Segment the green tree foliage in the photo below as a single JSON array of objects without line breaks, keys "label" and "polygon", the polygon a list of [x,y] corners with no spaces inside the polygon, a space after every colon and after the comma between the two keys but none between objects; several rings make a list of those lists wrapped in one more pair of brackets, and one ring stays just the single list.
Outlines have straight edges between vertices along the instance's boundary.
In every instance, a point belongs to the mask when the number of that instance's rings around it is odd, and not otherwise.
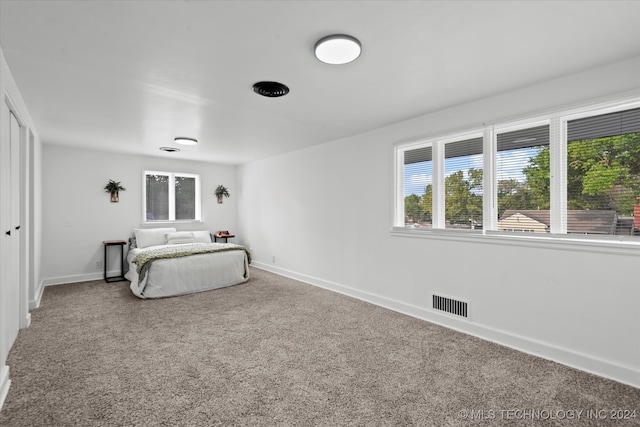
[{"label": "green tree foliage", "polygon": [[535,209],[546,210],[550,209],[550,151],[548,146],[541,148],[537,154],[529,160],[529,165],[524,168],[523,172],[526,177],[523,191],[528,191],[529,194],[528,203],[517,207],[519,209]]},{"label": "green tree foliage", "polygon": [[445,219],[452,224],[469,224],[470,220],[476,222],[481,222],[482,218],[482,169],[472,168],[468,170],[468,178],[465,179],[464,171],[456,171],[445,178]]},{"label": "green tree foliage", "polygon": [[433,187],[431,183],[425,187],[425,193],[422,197],[422,207],[424,215],[424,221],[432,221],[433,201]]},{"label": "green tree foliage", "polygon": [[568,144],[567,150],[568,160],[568,199],[569,209],[612,209],[623,215],[631,215],[636,198],[640,195],[640,132],[616,136],[589,140],[573,141]]},{"label": "green tree foliage", "polygon": [[423,216],[423,210],[421,197],[415,194],[410,195],[405,197],[404,205],[406,221],[404,222],[417,222],[421,220]]},{"label": "green tree foliage", "polygon": [[528,206],[532,205],[532,191],[527,187],[526,183],[513,179],[499,180],[497,189],[498,195],[498,214],[499,218],[503,214],[505,210],[518,209],[522,209],[522,206]]}]

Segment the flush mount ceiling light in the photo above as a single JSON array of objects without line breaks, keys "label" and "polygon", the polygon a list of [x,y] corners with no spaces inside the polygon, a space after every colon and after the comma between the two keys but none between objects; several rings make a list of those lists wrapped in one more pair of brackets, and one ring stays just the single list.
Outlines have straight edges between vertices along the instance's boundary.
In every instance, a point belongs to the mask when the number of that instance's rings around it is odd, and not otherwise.
[{"label": "flush mount ceiling light", "polygon": [[359,57],[362,50],[361,43],[355,38],[349,35],[337,34],[324,37],[317,42],[314,49],[315,55],[319,60],[325,63],[334,65],[350,63]]},{"label": "flush mount ceiling light", "polygon": [[159,150],[172,153],[175,152],[179,152],[180,150],[180,149],[173,147],[160,147]]},{"label": "flush mount ceiling light", "polygon": [[262,81],[254,84],[253,87],[254,92],[263,96],[268,97],[280,97],[285,95],[289,93],[289,88],[285,85],[281,83],[277,82],[267,81]]},{"label": "flush mount ceiling light", "polygon": [[176,143],[183,145],[197,145],[198,142],[197,139],[186,137],[176,137],[175,140]]}]

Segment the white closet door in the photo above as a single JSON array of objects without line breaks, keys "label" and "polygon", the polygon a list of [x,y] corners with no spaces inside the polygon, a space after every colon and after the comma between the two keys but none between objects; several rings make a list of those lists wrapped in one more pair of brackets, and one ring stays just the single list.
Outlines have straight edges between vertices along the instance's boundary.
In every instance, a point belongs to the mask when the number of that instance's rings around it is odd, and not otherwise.
[{"label": "white closet door", "polygon": [[3,159],[3,165],[8,167],[8,173],[3,174],[9,185],[4,187],[9,191],[3,196],[2,209],[6,209],[4,213],[8,219],[4,224],[3,231],[3,252],[8,255],[8,262],[3,262],[3,270],[0,294],[2,298],[0,302],[2,314],[2,324],[0,328],[4,332],[2,350],[7,352],[17,336],[19,330],[20,310],[20,211],[20,175],[19,171],[20,159],[20,126],[16,117],[5,103],[3,108],[7,108],[10,121],[8,128],[9,136],[5,140],[8,144],[8,150],[3,150],[3,155],[7,155],[8,159]]}]

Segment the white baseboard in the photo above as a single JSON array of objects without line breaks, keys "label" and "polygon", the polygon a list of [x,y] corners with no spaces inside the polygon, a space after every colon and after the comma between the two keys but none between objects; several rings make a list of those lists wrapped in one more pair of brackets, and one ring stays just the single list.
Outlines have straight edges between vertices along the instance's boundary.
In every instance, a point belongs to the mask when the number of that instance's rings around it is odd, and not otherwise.
[{"label": "white baseboard", "polygon": [[5,365],[0,370],[0,410],[2,410],[3,405],[9,391],[11,381],[9,377],[9,366]]},{"label": "white baseboard", "polygon": [[617,364],[565,348],[510,333],[464,320],[460,320],[420,307],[415,306],[329,281],[273,266],[269,264],[256,261],[252,261],[252,266],[309,284],[352,297],[404,314],[505,346],[529,354],[610,379],[635,387],[640,389],[640,371],[630,367]]},{"label": "white baseboard", "polygon": [[23,323],[20,327],[20,329],[28,328],[31,324],[31,313],[27,313],[24,319]]},{"label": "white baseboard", "polygon": [[29,301],[29,310],[32,310],[37,308],[41,306],[40,305],[43,293],[45,286],[44,281],[41,281],[36,291],[35,295],[35,299]]},{"label": "white baseboard", "polygon": [[[98,280],[104,280],[104,272],[98,272],[94,273],[58,277],[43,279],[43,288],[46,286],[59,285],[64,284]],[[111,271],[107,272],[108,277],[116,276],[120,274],[120,270],[115,271]]]}]

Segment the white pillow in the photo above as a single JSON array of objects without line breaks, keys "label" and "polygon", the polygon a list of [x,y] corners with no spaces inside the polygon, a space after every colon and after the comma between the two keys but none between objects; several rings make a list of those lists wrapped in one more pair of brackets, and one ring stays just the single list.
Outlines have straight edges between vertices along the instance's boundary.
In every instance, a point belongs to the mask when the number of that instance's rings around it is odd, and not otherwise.
[{"label": "white pillow", "polygon": [[151,246],[162,245],[166,244],[166,234],[171,232],[175,232],[177,230],[174,228],[154,228],[152,229],[134,229],[134,233],[136,238],[136,243],[138,248],[143,248]]},{"label": "white pillow", "polygon": [[210,243],[212,242],[211,237],[209,230],[204,230],[200,231],[193,231],[193,237],[196,243]]},{"label": "white pillow", "polygon": [[191,243],[195,243],[194,236],[192,232],[186,232],[171,232],[166,234],[166,244],[178,244]]}]

